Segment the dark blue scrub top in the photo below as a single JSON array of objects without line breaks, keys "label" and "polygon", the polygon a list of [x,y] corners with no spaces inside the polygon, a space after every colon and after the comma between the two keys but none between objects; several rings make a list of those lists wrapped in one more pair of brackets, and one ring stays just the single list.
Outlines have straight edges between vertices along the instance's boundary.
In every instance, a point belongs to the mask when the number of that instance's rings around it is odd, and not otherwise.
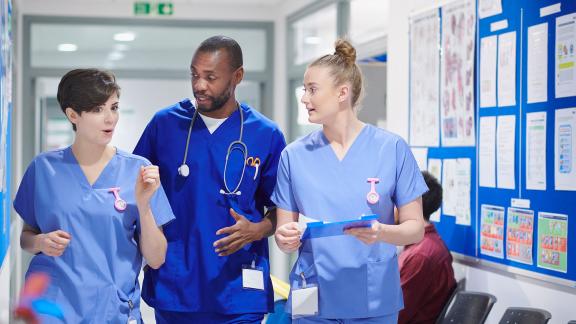
[{"label": "dark blue scrub top", "polygon": [[[190,100],[185,100],[158,112],[147,126],[133,153],[146,157],[154,164],[159,166],[162,184],[176,217],[175,221],[163,228],[168,241],[168,250],[165,264],[158,270],[149,269],[145,275],[142,296],[149,305],[162,310],[186,312],[209,312],[227,314],[252,313],[265,313],[273,310],[273,292],[269,274],[268,238],[248,245],[231,256],[219,257],[212,244],[223,236],[214,234],[221,228],[233,225],[235,221],[229,213],[230,207],[253,222],[262,221],[265,207],[275,206],[270,200],[276,181],[276,173],[281,152],[285,146],[285,140],[277,125],[247,105],[240,105],[244,115],[243,141],[247,144],[248,157],[259,158],[261,162],[257,175],[255,167],[247,165],[240,187],[241,195],[222,195],[219,190],[224,189],[223,176],[227,150],[230,143],[238,139],[240,131],[240,114],[237,110],[211,134],[201,118],[196,118],[191,134],[187,159],[191,174],[186,178],[179,175],[177,171],[183,160],[188,132],[194,108]],[[253,262],[264,270],[265,291],[242,289],[242,267]],[[226,179],[231,191],[239,182],[244,161],[241,152],[235,149],[229,158]]]}]

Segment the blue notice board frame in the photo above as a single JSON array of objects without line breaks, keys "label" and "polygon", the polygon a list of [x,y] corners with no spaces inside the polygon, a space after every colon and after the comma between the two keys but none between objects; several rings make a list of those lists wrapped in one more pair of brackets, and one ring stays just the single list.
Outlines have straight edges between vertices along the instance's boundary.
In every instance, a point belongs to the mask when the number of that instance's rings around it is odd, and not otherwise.
[{"label": "blue notice board frame", "polygon": [[[508,1],[502,0],[502,13],[481,19],[477,17],[476,57],[475,61],[476,147],[428,147],[428,159],[440,159],[467,158],[471,159],[472,173],[470,198],[472,222],[470,226],[456,225],[454,217],[441,216],[441,220],[435,224],[450,250],[476,260],[485,260],[487,265],[501,265],[500,270],[519,273],[543,280],[576,287],[576,203],[576,191],[555,191],[554,166],[554,153],[555,111],[564,108],[576,108],[576,97],[555,98],[555,52],[556,18],[576,12],[576,0],[543,0],[539,1],[523,0]],[[532,265],[506,259],[506,245],[503,259],[480,253],[480,219],[482,205],[491,205],[503,207],[505,211],[504,219],[504,246],[506,243],[506,236],[508,208],[513,206],[511,201],[518,198],[527,200],[531,203],[528,209],[534,211],[534,228]],[[502,34],[516,30],[516,105],[507,107],[492,107],[480,108],[479,102],[480,40],[485,37]],[[516,116],[515,141],[515,165],[514,169],[515,189],[511,190],[507,189],[480,187],[478,183],[479,139],[479,121],[481,117],[511,115]],[[568,215],[567,273],[538,267],[538,212],[545,212]],[[548,23],[548,50],[547,101],[538,103],[527,103],[527,80],[528,28],[541,23]],[[526,190],[526,126],[527,114],[534,112],[546,112],[546,190]],[[558,5],[561,11],[541,16],[541,8]],[[507,27],[494,31],[493,23],[506,20]]]}]

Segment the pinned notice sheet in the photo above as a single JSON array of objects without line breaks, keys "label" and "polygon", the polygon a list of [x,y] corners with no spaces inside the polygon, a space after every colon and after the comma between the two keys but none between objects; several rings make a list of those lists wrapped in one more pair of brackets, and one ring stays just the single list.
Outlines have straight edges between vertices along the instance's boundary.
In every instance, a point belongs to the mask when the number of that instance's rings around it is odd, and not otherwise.
[{"label": "pinned notice sheet", "polygon": [[555,164],[554,168],[555,180],[555,190],[576,190],[576,108],[568,108],[566,109],[559,109],[555,111],[555,141],[554,156]]}]

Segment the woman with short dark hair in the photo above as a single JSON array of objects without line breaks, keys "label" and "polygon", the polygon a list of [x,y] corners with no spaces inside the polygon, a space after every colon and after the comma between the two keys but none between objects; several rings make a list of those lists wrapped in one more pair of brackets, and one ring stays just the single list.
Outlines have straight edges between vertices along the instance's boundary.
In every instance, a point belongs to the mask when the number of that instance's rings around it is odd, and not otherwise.
[{"label": "woman with short dark hair", "polygon": [[[39,154],[28,167],[20,185],[13,206],[25,222],[21,237],[21,247],[34,255],[27,273],[44,272],[50,276],[52,282],[43,297],[60,306],[67,323],[115,323],[142,322],[139,308],[140,290],[137,278],[144,258],[150,267],[159,268],[164,262],[167,245],[161,226],[175,218],[160,183],[158,167],[141,157],[121,151],[110,144],[119,116],[118,98],[120,89],[112,73],[94,69],[77,69],[67,73],[59,82],[57,98],[62,109],[75,131],[74,143],[69,147]],[[45,316],[41,321],[48,324],[59,320]]]}]

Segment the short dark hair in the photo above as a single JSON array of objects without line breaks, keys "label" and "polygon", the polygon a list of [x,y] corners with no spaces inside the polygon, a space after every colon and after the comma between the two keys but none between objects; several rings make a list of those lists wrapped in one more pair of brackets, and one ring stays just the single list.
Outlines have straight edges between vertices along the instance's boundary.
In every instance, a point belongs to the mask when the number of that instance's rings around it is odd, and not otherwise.
[{"label": "short dark hair", "polygon": [[[79,69],[71,70],[62,77],[58,86],[57,99],[64,114],[67,108],[70,108],[79,114],[89,111],[104,104],[114,94],[120,95],[120,88],[116,82],[116,79],[113,73],[106,71],[90,68],[92,69]],[[76,127],[73,123],[73,130],[76,131]]]},{"label": "short dark hair", "polygon": [[423,207],[423,215],[426,221],[429,221],[430,215],[436,211],[441,206],[443,197],[443,190],[441,185],[438,181],[433,175],[426,171],[422,171],[425,182],[429,189],[422,197]]},{"label": "short dark hair", "polygon": [[226,36],[219,35],[217,36],[213,36],[205,40],[201,43],[196,51],[195,55],[201,52],[215,52],[219,50],[224,50],[227,52],[231,69],[235,70],[243,66],[243,57],[242,50],[240,46],[235,40],[231,38]]}]

